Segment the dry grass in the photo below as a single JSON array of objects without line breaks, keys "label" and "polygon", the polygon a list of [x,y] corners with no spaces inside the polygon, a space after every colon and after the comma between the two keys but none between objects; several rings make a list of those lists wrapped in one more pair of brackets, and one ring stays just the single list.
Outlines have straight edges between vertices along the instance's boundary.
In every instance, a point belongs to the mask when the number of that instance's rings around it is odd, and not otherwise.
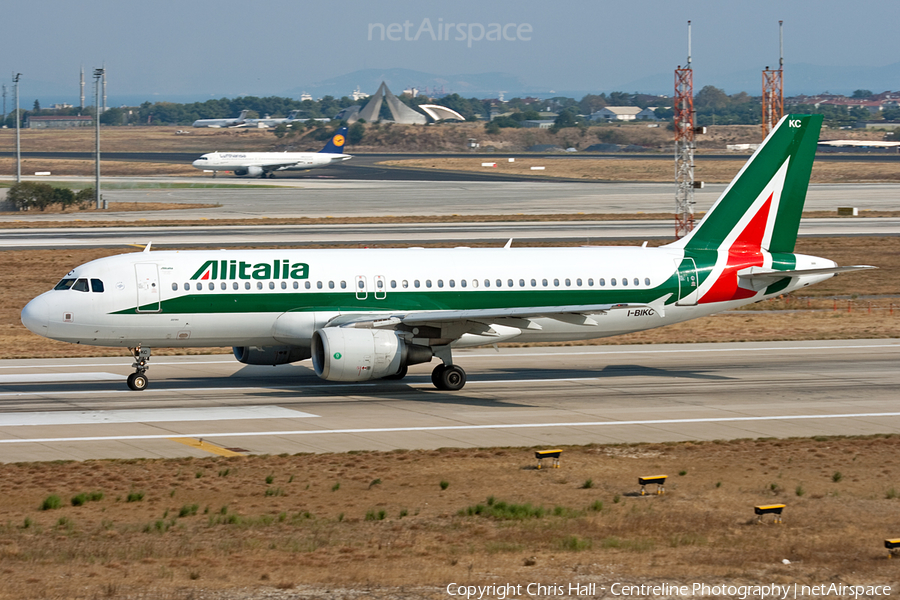
[{"label": "dry grass", "polygon": [[[832,258],[842,265],[871,264],[880,269],[838,276],[816,286],[803,290],[803,299],[774,300],[749,307],[751,312],[731,312],[658,329],[589,342],[600,344],[798,340],[900,337],[900,271],[894,267],[900,251],[900,238],[843,237],[839,238],[805,238],[798,241],[797,252]],[[23,250],[0,252],[0,260],[9,271],[17,274],[15,286],[4,286],[0,298],[0,358],[103,356],[122,356],[123,350],[69,344],[40,338],[24,328],[19,317],[22,308],[29,300],[50,288],[73,267],[98,258],[123,253],[123,248],[101,249]],[[212,352],[227,352],[227,349],[199,349],[181,350],[154,348],[154,354],[196,354]],[[608,245],[633,245],[633,242],[612,242]],[[839,297],[838,310],[834,311],[834,297]],[[847,302],[851,302],[851,312],[847,312]],[[853,296],[863,296],[852,303]],[[875,308],[869,313],[870,301]],[[891,306],[897,307],[891,315]]]},{"label": "dry grass", "polygon": [[[203,173],[189,164],[116,161],[101,160],[101,173],[102,177],[117,176],[139,177],[158,176],[164,176],[193,177],[202,176],[209,178],[208,174]],[[54,176],[68,176],[91,177],[95,176],[95,162],[91,160],[68,160],[24,158],[22,162],[22,173],[26,176],[41,172],[49,172]],[[0,158],[0,173],[15,173],[15,159],[5,158]]]},{"label": "dry grass", "polygon": [[[305,585],[390,597],[447,597],[443,589],[451,582],[470,584],[549,582],[639,582],[647,581],[728,583],[889,583],[897,575],[880,541],[898,535],[898,436],[565,447],[560,469],[535,469],[531,448],[374,452],[297,456],[0,464],[0,568],[5,575],[0,598],[84,598],[293,597],[278,591]],[[754,504],[785,503],[784,525],[756,524]],[[638,475],[667,474],[666,495],[638,496]],[[544,510],[529,517],[486,516],[492,501]],[[69,499],[83,492],[102,492],[104,498],[75,507]],[[62,499],[61,509],[41,511],[41,503],[52,493]],[[136,491],[144,494],[141,501],[126,502]]]},{"label": "dry grass", "polygon": [[[393,160],[380,163],[388,166],[432,170],[463,171],[502,175],[515,175],[527,177],[579,179],[603,181],[625,181],[670,183],[672,179],[672,163],[663,160],[600,158],[537,158],[517,159],[511,163],[504,156],[496,159],[472,158],[433,158]],[[892,182],[900,181],[900,170],[892,163],[865,162],[819,162],[814,163],[811,179],[811,183]],[[695,179],[709,183],[729,183],[743,166],[743,161],[704,160],[701,155],[695,159]],[[482,163],[491,161],[497,167],[482,167]],[[533,166],[544,166],[543,171],[531,171]]]}]

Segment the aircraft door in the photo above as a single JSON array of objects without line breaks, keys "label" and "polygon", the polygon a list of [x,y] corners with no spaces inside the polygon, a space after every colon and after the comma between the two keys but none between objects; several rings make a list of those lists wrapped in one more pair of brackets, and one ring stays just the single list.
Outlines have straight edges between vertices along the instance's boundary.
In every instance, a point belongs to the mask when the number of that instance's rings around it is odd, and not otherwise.
[{"label": "aircraft door", "polygon": [[387,290],[386,283],[384,276],[376,275],[374,278],[375,285],[375,289],[374,294],[376,299],[381,300],[385,299]]},{"label": "aircraft door", "polygon": [[160,305],[160,288],[157,264],[153,263],[137,263],[135,265],[137,284],[137,312],[158,312],[161,310]]},{"label": "aircraft door", "polygon": [[679,288],[679,298],[675,305],[679,306],[695,306],[698,302],[698,277],[695,260],[691,258],[684,258],[677,267]]},{"label": "aircraft door", "polygon": [[356,276],[354,284],[355,285],[356,299],[359,300],[365,300],[368,294],[366,276]]}]

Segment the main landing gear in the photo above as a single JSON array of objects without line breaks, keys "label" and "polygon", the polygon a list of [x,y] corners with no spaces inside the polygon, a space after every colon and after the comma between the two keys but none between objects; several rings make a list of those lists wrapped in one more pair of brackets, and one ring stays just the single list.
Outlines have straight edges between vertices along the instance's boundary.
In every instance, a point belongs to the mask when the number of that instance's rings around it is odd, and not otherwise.
[{"label": "main landing gear", "polygon": [[147,387],[149,382],[145,373],[149,367],[148,363],[150,359],[151,352],[151,348],[144,348],[140,346],[129,348],[135,360],[132,366],[135,368],[135,372],[127,377],[127,384],[130,389],[136,391],[143,391]]},{"label": "main landing gear", "polygon": [[439,364],[433,371],[431,377],[433,383],[437,389],[448,391],[457,391],[463,388],[466,382],[466,372],[458,365],[452,365]]}]

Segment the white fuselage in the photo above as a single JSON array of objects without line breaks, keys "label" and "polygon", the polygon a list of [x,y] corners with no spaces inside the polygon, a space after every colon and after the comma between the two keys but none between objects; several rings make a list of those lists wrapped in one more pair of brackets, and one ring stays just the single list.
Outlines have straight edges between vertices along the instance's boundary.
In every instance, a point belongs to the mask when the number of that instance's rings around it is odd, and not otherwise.
[{"label": "white fuselage", "polygon": [[277,153],[269,152],[215,152],[203,155],[192,163],[195,168],[207,171],[228,171],[259,176],[273,171],[302,170],[325,166],[351,159],[350,155],[342,154],[315,152],[298,153],[286,152]]},{"label": "white fuselage", "polygon": [[[775,293],[748,292],[739,300],[704,302],[706,282],[690,287],[676,269],[685,252],[674,248],[603,247],[599,248],[279,250],[171,251],[134,253],[99,259],[75,268],[64,278],[69,288],[46,292],[29,303],[22,312],[23,323],[32,331],[52,339],[99,346],[195,347],[292,345],[308,347],[312,333],[336,317],[359,314],[391,314],[488,308],[607,304],[641,305],[645,308],[599,311],[588,320],[557,315],[522,318],[495,318],[487,324],[493,333],[484,336],[465,322],[439,325],[448,328],[430,336],[453,338],[455,348],[514,340],[518,342],[585,340],[653,328],[730,309],[825,280],[831,274],[794,277]],[[795,254],[798,268],[834,266],[833,261]]]}]

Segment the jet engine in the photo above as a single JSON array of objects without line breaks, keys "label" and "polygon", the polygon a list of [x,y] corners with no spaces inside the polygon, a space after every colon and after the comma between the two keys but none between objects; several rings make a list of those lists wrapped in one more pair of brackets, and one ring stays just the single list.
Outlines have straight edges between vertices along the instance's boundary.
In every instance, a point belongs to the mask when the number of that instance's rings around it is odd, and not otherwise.
[{"label": "jet engine", "polygon": [[262,177],[264,174],[264,169],[260,167],[254,166],[247,167],[239,168],[234,170],[234,175],[241,177],[247,176],[252,177]]},{"label": "jet engine", "polygon": [[331,381],[356,382],[382,378],[405,374],[407,366],[429,362],[433,355],[431,348],[408,343],[393,331],[331,327],[316,330],[312,337],[312,358],[315,372],[320,378]]},{"label": "jet engine", "polygon": [[233,347],[233,354],[238,361],[245,364],[256,365],[276,365],[292,363],[310,358],[310,350],[308,347],[287,345],[285,346],[275,346],[259,347],[255,346]]}]

